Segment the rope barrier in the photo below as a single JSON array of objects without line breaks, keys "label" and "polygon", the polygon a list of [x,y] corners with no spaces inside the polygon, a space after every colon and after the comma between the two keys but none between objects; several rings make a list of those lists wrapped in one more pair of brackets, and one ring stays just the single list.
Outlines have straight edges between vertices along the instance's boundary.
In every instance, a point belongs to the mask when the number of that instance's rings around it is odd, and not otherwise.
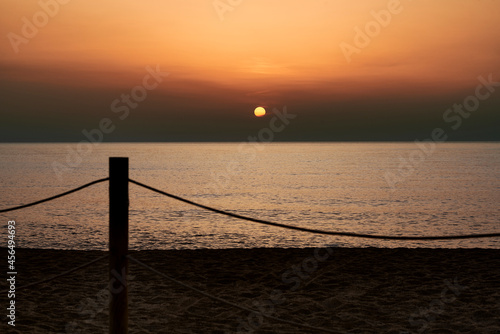
[{"label": "rope barrier", "polygon": [[[128,179],[129,182],[149,190],[185,203],[219,214],[238,219],[249,221],[255,223],[298,231],[318,234],[373,239],[400,240],[439,240],[462,239],[500,237],[500,233],[467,234],[461,235],[416,236],[374,235],[350,232],[330,231],[301,227],[268,221],[266,220],[253,218],[211,207],[177,196],[133,180]],[[214,296],[203,291],[181,282],[162,273],[127,254],[127,258],[147,269],[175,283],[211,299],[245,311],[260,315],[264,318],[291,325],[316,331],[339,334],[339,332],[298,323],[271,316],[250,308],[242,306],[224,299]],[[73,193],[102,182],[109,181],[109,177],[93,181],[76,188],[51,197],[27,204],[0,210],[0,213],[8,212],[22,209],[44,203]],[[16,290],[21,290],[41,284],[46,283],[89,266],[110,256],[107,254],[89,262],[49,278],[45,279],[16,288]]]},{"label": "rope barrier", "polygon": [[[110,255],[107,254],[100,257],[89,262],[79,266],[66,271],[62,273],[46,279],[42,279],[42,280],[25,285],[24,286],[16,287],[16,291],[44,283],[51,281],[58,278],[69,274],[89,266],[106,258]],[[6,290],[5,293],[8,293],[8,290]]]},{"label": "rope barrier", "polygon": [[65,196],[83,189],[96,184],[109,180],[109,178],[103,178],[86,184],[79,187],[63,193],[41,200],[27,204],[15,207],[0,210],[0,213],[2,213],[21,209],[37,205],[46,202]]},{"label": "rope barrier", "polygon": [[376,235],[364,234],[349,232],[340,232],[328,231],[299,227],[257,219],[237,214],[214,208],[188,200],[183,198],[157,189],[133,180],[129,179],[129,182],[171,198],[175,199],[200,208],[220,214],[231,217],[256,223],[278,227],[305,232],[327,235],[343,236],[361,238],[376,239],[399,240],[436,240],[459,239],[481,238],[494,237],[500,237],[500,233],[475,234],[463,235],[456,235],[452,236],[448,235],[438,236],[398,236]]},{"label": "rope barrier", "polygon": [[234,307],[248,312],[262,315],[262,317],[279,322],[295,326],[328,333],[333,333],[338,334],[342,332],[334,331],[328,329],[311,326],[294,322],[271,316],[265,314],[253,309],[242,306],[237,304],[218,297],[214,296],[203,291],[172,278],[165,274],[159,271],[136,259],[129,255],[127,255],[127,258],[134,262],[155,273],[175,283],[200,294],[211,299]]}]

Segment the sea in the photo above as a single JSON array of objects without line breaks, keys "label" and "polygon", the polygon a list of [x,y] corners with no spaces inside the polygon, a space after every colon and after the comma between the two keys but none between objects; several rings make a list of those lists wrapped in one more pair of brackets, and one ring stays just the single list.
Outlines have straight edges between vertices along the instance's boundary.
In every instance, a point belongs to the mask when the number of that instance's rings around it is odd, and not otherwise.
[{"label": "sea", "polygon": [[[447,143],[421,142],[373,143],[369,142],[279,143],[244,142],[238,143],[83,143],[0,143],[0,210],[28,203],[58,194],[95,180],[109,177],[109,157],[129,157],[131,179],[204,205],[246,216],[289,225],[332,231],[351,232],[378,235],[414,236],[452,235],[500,232],[500,142],[461,142]],[[133,184],[129,184],[129,247],[136,250],[159,249],[251,248],[264,247],[296,248],[311,247],[357,247],[500,248],[500,238],[491,238],[437,241],[395,241],[321,235],[262,225],[216,214],[164,196]],[[94,250],[105,250],[108,246],[109,206],[108,183],[104,182],[58,199],[20,210],[0,214],[4,244],[7,245],[7,222],[16,221],[16,246],[28,248]]]}]

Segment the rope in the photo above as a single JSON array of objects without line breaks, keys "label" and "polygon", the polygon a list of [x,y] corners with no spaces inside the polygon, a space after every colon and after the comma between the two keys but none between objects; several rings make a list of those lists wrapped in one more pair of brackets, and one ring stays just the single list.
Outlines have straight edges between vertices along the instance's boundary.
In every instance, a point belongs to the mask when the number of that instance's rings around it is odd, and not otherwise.
[{"label": "rope", "polygon": [[12,211],[21,209],[40,204],[49,201],[65,196],[83,189],[98,183],[104,182],[109,180],[109,178],[104,178],[102,179],[96,180],[69,191],[41,200],[31,203],[19,206],[6,209],[0,210],[0,213]]},{"label": "rope", "polygon": [[[44,283],[51,281],[55,279],[74,272],[89,266],[108,257],[108,254],[107,254],[100,257],[89,262],[69,270],[62,273],[54,276],[50,278],[45,279],[19,287],[16,287],[16,291]],[[4,292],[6,293],[9,291],[7,290]]]},{"label": "rope", "polygon": [[218,297],[212,295],[172,278],[136,259],[129,255],[127,255],[127,258],[134,262],[155,273],[175,283],[198,293],[211,299],[234,307],[248,312],[253,313],[259,314],[266,318],[295,326],[328,333],[333,333],[338,334],[341,332],[333,331],[328,329],[311,326],[290,321],[267,315],[256,310],[242,306],[237,304]]},{"label": "rope", "polygon": [[425,236],[398,236],[376,235],[364,234],[349,232],[340,232],[328,231],[299,227],[273,222],[253,218],[217,209],[203,205],[157,189],[133,180],[129,179],[129,182],[166,196],[209,211],[235,218],[261,224],[279,227],[294,230],[305,232],[327,235],[343,236],[361,238],[376,239],[399,240],[435,240],[458,239],[483,238],[492,237],[500,237],[500,233],[475,234],[463,235]]}]

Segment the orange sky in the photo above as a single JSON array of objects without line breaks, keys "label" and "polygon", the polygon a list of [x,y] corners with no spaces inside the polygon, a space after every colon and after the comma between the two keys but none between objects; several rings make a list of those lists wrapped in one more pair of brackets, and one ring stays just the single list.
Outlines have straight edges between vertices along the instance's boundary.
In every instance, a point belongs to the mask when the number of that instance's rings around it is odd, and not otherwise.
[{"label": "orange sky", "polygon": [[[300,91],[308,93],[307,98],[329,99],[386,95],[431,96],[465,90],[475,85],[478,75],[492,73],[495,78],[500,77],[500,1],[484,0],[401,0],[396,14],[392,14],[390,23],[374,36],[367,47],[362,48],[347,61],[340,46],[342,42],[355,46],[355,26],[363,30],[368,22],[373,21],[372,11],[387,10],[392,1],[310,0],[244,0],[222,15],[214,7],[214,0],[153,0],[139,1],[123,0],[81,1],[75,0],[60,5],[55,14],[28,42],[13,46],[7,34],[22,36],[23,16],[30,21],[41,9],[39,1],[2,0],[0,4],[0,30],[3,35],[0,57],[1,81],[5,87],[11,83],[82,88],[115,87],[120,90],[132,87],[144,76],[146,66],[160,65],[161,69],[170,73],[167,84],[162,85],[155,94],[185,94],[201,100],[211,100],[214,95],[223,96],[225,91],[230,91],[232,100],[252,104],[283,105]],[[42,0],[43,3],[54,4],[57,0]]]}]

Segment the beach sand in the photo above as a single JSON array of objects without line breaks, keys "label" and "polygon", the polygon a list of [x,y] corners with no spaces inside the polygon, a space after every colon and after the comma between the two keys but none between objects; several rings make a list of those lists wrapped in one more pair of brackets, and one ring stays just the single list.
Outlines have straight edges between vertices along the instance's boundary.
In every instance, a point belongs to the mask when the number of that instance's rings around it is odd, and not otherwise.
[{"label": "beach sand", "polygon": [[[265,314],[300,323],[344,333],[500,333],[500,250],[462,249],[333,249],[243,249],[221,250],[147,251],[131,252],[133,257],[174,278],[206,292],[249,308],[260,308]],[[131,262],[129,290],[129,333],[238,333],[280,333],[321,333],[316,331],[281,323],[214,301],[167,280]],[[8,326],[5,314],[0,325],[0,333],[108,333],[108,260],[105,259],[89,267],[40,285],[16,292],[16,327]],[[60,273],[105,254],[99,251],[73,251],[16,249],[17,287]],[[6,294],[2,292],[2,308],[6,314],[7,301]],[[0,287],[5,292],[7,286],[4,278]],[[2,254],[7,258],[7,250],[2,248]]]}]

